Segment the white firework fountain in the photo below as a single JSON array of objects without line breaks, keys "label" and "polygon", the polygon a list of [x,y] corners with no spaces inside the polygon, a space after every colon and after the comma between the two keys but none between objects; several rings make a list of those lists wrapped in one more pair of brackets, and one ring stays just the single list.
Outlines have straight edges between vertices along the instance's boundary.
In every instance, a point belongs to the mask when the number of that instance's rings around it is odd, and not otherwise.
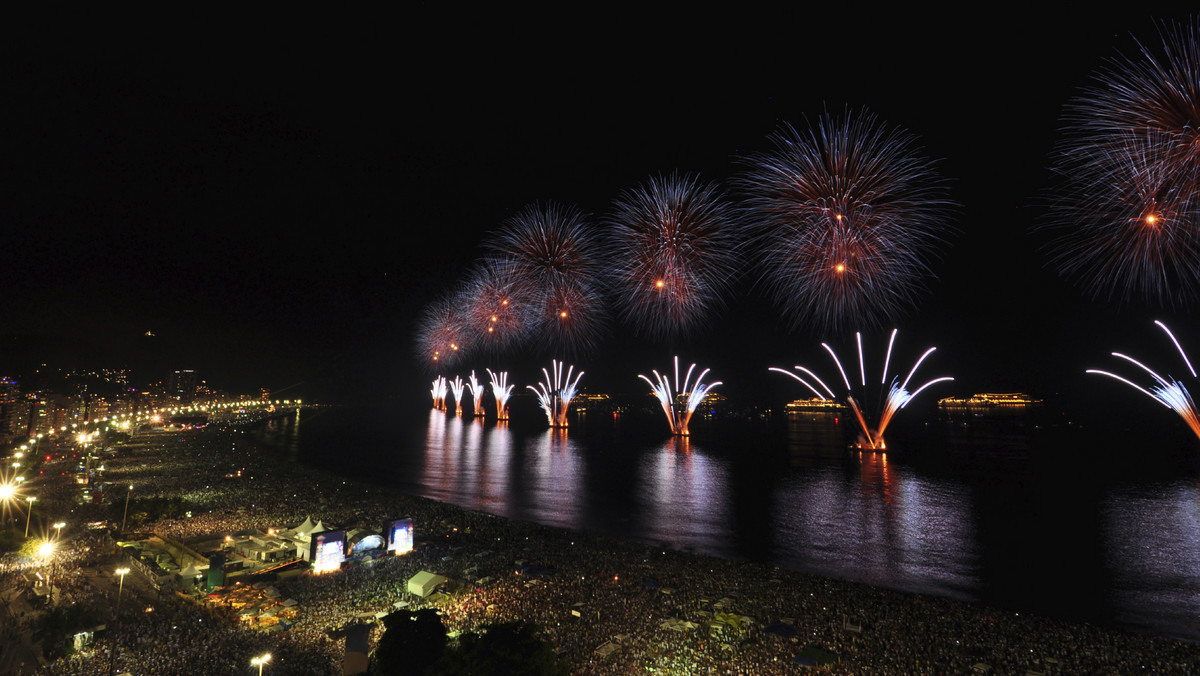
[{"label": "white firework fountain", "polygon": [[[886,390],[877,424],[873,428],[869,425],[859,398],[854,397],[855,391],[836,353],[826,342],[821,345],[829,353],[837,367],[845,385],[847,402],[862,429],[857,445],[861,450],[886,451],[884,432],[895,414],[909,403],[923,390],[936,383],[952,381],[952,377],[941,377],[930,380],[910,392],[907,387],[922,362],[935,351],[936,347],[928,348],[915,363],[904,380],[898,384],[894,376],[889,384],[888,370],[893,347],[898,330],[894,329],[889,340],[880,383]],[[812,370],[797,365],[793,368],[805,377],[784,369],[773,367],[768,369],[790,376],[805,386],[822,400],[839,398]],[[861,388],[865,389],[867,385],[866,372],[861,333],[856,333]],[[819,386],[820,390],[805,378],[810,378]]]},{"label": "white firework fountain", "polygon": [[674,359],[674,381],[656,371],[651,371],[656,379],[652,380],[643,374],[638,376],[649,384],[653,393],[657,398],[667,418],[672,434],[678,436],[686,436],[690,434],[688,426],[692,415],[711,390],[723,383],[719,381],[704,385],[703,380],[710,370],[705,368],[692,384],[691,379],[696,366],[694,362],[688,369],[681,388],[679,380],[680,373],[678,355]]},{"label": "white firework fountain", "polygon": [[487,369],[491,382],[492,391],[496,401],[497,413],[497,420],[502,421],[508,420],[508,411],[507,404],[514,386],[507,384],[508,373],[504,371],[495,373]]},{"label": "white firework fountain", "polygon": [[565,364],[552,360],[553,379],[550,372],[543,368],[544,380],[535,386],[526,386],[537,395],[539,404],[546,414],[551,427],[564,429],[568,427],[567,415],[571,401],[577,392],[578,383],[584,373],[582,369],[578,374],[573,376],[574,365],[569,366],[564,379],[563,372]]},{"label": "white firework fountain", "polygon": [[472,371],[469,377],[467,387],[472,395],[474,416],[482,420],[484,415],[483,400],[483,396],[486,386],[478,381],[474,371]]},{"label": "white firework fountain", "polygon": [[456,413],[461,416],[462,412],[462,406],[464,387],[464,382],[460,376],[456,376],[454,380],[449,382],[449,388],[455,399],[456,403]]},{"label": "white firework fountain", "polygon": [[[1122,353],[1112,352],[1113,356],[1133,364],[1147,373],[1157,383],[1148,387],[1143,387],[1128,379],[1110,372],[1096,369],[1087,369],[1087,373],[1099,374],[1118,380],[1143,393],[1173,411],[1181,417],[1196,436],[1200,438],[1200,418],[1190,393],[1181,382],[1169,376],[1163,377],[1139,361]],[[1179,342],[1165,324],[1156,320],[1155,324],[1165,332],[1175,346],[1193,378],[1197,377],[1196,372]]]},{"label": "white firework fountain", "polygon": [[445,410],[445,400],[448,390],[448,380],[443,376],[438,376],[432,383],[431,395],[433,400],[434,408],[438,410]]}]

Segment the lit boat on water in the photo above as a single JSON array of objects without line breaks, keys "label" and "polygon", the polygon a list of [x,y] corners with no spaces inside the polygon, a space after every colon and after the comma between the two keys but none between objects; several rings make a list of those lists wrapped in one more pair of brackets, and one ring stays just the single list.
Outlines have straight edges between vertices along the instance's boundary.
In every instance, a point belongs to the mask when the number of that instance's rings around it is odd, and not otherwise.
[{"label": "lit boat on water", "polygon": [[1042,404],[1042,400],[1033,398],[1023,393],[978,393],[966,398],[947,397],[938,401],[938,408],[953,410],[972,410],[1001,408],[1006,409],[1025,408]]}]

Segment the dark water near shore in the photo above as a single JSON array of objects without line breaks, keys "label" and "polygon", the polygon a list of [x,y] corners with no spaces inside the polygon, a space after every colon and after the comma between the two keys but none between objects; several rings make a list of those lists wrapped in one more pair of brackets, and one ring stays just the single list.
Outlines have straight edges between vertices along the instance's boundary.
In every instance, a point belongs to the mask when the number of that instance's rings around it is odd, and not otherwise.
[{"label": "dark water near shore", "polygon": [[594,531],[732,559],[762,561],[792,569],[1077,621],[1085,621],[1200,642],[1200,468],[1195,440],[1172,436],[1165,440],[1130,434],[1090,434],[1069,427],[1043,426],[1034,416],[930,416],[893,429],[888,455],[848,453],[843,428],[828,414],[694,422],[691,440],[669,438],[663,422],[650,416],[589,414],[574,420],[568,432],[546,430],[535,412],[507,426],[429,410],[426,405],[393,403],[376,407],[322,409],[289,426],[282,439],[301,462],[459,506],[554,526]]}]

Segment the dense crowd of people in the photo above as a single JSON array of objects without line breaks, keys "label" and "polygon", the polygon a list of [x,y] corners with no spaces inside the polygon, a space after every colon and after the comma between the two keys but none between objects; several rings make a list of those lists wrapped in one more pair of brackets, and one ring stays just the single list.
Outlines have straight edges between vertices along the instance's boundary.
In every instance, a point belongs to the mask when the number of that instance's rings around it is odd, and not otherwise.
[{"label": "dense crowd of people", "polygon": [[[785,674],[800,671],[796,659],[820,655],[818,667],[830,673],[965,673],[983,664],[999,673],[1194,673],[1200,669],[1200,646],[817,577],[757,564],[721,560],[504,519],[313,472],[259,449],[242,429],[209,429],[137,438],[129,453],[108,461],[104,478],[118,485],[133,484],[138,495],[181,499],[194,506],[191,516],[157,519],[141,526],[175,540],[297,526],[308,516],[339,527],[379,527],[386,520],[411,515],[417,528],[417,548],[407,555],[382,557],[325,574],[306,574],[273,582],[283,596],[297,600],[287,628],[264,633],[225,606],[126,582],[127,605],[105,636],[73,656],[42,666],[40,674],[108,674],[109,662],[133,674],[240,673],[257,654],[272,653],[269,672],[295,674],[339,674],[344,648],[337,631],[399,608],[436,607],[448,631],[472,631],[503,620],[533,621],[575,674],[624,674],[651,670],[679,674]],[[116,583],[111,573],[122,557],[101,534],[67,537],[55,563],[61,572],[91,567],[108,574],[63,574],[61,601],[81,603],[111,598]],[[423,569],[451,578],[443,592],[424,598],[408,593],[407,580]],[[0,577],[20,574],[21,563],[12,560]],[[372,631],[373,645],[383,630]]]}]

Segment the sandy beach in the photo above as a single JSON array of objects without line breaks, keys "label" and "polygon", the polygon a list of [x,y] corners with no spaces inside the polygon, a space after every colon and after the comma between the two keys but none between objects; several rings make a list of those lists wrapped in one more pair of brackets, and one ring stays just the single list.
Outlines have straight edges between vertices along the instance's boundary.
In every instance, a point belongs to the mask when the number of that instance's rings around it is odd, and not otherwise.
[{"label": "sandy beach", "polygon": [[[142,433],[128,452],[108,462],[104,480],[137,486],[137,497],[179,498],[194,507],[191,518],[163,519],[140,525],[139,530],[175,541],[293,527],[310,517],[332,528],[377,527],[388,519],[411,516],[416,526],[416,550],[319,575],[305,574],[272,582],[281,595],[297,601],[289,629],[264,632],[258,623],[241,619],[228,607],[159,591],[129,575],[122,621],[116,627],[118,669],[136,674],[243,673],[255,655],[271,652],[270,674],[340,674],[344,643],[330,633],[406,603],[409,608],[436,607],[450,632],[473,630],[493,622],[521,619],[536,623],[575,674],[797,674],[815,656],[821,670],[837,674],[962,673],[990,669],[997,673],[1194,673],[1200,669],[1200,646],[798,573],[769,566],[718,559],[495,517],[314,471],[259,446],[245,429],[211,427],[201,431]],[[78,536],[58,554],[60,568],[82,571],[63,575],[70,600],[107,610],[124,553],[112,553],[97,536]],[[112,639],[104,639],[75,655],[40,667],[44,674],[107,674]],[[75,490],[68,476],[46,479],[43,501],[71,511],[73,523],[103,518],[102,506],[69,506]],[[406,580],[423,569],[451,578],[445,592],[423,600],[406,592]]]}]

